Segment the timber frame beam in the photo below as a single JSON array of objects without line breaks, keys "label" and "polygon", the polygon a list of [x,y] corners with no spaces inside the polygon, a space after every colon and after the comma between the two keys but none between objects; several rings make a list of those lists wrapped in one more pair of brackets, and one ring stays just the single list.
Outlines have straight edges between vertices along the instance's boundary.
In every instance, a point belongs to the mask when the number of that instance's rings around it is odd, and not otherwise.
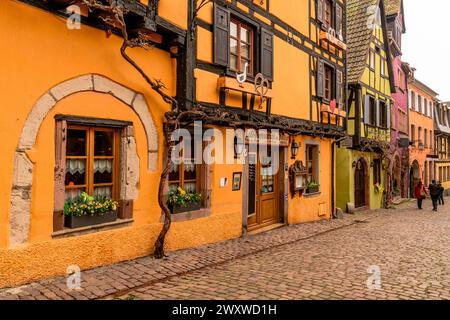
[{"label": "timber frame beam", "polygon": [[[268,115],[263,112],[254,111],[230,107],[225,107],[209,103],[201,102],[201,104],[197,104],[190,110],[181,113],[180,120],[180,124],[184,124],[188,125],[194,121],[203,121],[204,124],[217,125],[236,128],[243,128],[245,127],[257,129],[278,129],[282,133],[286,133],[293,136],[300,135],[307,135],[315,137],[332,138],[338,138],[345,137],[346,134],[343,128],[304,120],[275,115]],[[170,113],[165,116],[170,118]]]},{"label": "timber frame beam", "polygon": [[[161,49],[168,51],[170,46],[174,43],[184,45],[186,37],[186,31],[157,15],[158,0],[149,0],[148,5],[145,5],[137,1],[129,0],[113,0],[113,4],[123,7],[125,12],[127,12],[127,23],[132,29],[146,32],[159,34],[163,36],[163,44],[156,43],[155,46]],[[69,18],[71,13],[67,12],[66,8],[71,5],[82,3],[82,0],[17,0],[19,1],[50,12],[59,16]],[[81,16],[81,23],[103,30],[109,29],[114,34],[121,36],[120,30],[108,26],[94,14],[88,17]]]}]

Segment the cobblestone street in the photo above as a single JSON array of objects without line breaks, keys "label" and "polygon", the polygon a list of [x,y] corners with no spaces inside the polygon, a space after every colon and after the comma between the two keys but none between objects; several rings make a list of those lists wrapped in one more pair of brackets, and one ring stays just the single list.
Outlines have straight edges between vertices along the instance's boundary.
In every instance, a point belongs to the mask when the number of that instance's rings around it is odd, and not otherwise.
[{"label": "cobblestone street", "polygon": [[[19,287],[0,290],[0,299],[205,299],[450,299],[450,206],[440,207],[438,214],[431,212],[431,205],[428,200],[423,211],[416,210],[413,203],[404,204],[397,210],[384,210],[346,215],[344,220],[324,221],[277,229],[258,235],[171,253],[163,261],[147,257],[82,272],[81,290],[67,289],[65,276],[40,281]],[[368,289],[367,282],[377,268],[381,273],[381,289]]]},{"label": "cobblestone street", "polygon": [[[279,247],[227,263],[220,266],[209,268],[148,286],[129,293],[121,298],[162,299],[450,299],[450,214],[449,207],[441,207],[439,214],[433,214],[428,203],[424,211],[419,212],[414,209],[393,211],[369,222],[357,224],[302,241]],[[381,273],[381,290],[368,290],[367,283],[369,276],[368,269],[372,266],[379,266]]]}]

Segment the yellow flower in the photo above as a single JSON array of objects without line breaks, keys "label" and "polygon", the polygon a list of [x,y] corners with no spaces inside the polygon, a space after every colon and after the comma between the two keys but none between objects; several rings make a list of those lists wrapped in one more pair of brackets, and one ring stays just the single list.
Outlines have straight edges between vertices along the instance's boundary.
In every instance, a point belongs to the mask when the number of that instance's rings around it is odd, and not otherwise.
[{"label": "yellow flower", "polygon": [[180,187],[177,188],[177,189],[180,194],[184,196],[186,193],[187,192]]}]

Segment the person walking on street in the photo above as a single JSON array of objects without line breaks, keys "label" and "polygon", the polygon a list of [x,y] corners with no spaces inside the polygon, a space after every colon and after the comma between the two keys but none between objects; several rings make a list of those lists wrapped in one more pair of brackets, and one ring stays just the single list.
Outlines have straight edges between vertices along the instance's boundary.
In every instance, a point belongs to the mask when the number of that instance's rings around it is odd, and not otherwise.
[{"label": "person walking on street", "polygon": [[422,205],[423,201],[426,197],[428,195],[424,185],[423,184],[420,180],[415,189],[414,195],[417,200],[418,209],[421,210],[422,210]]},{"label": "person walking on street", "polygon": [[433,204],[433,211],[437,211],[439,195],[440,195],[440,191],[438,185],[437,185],[435,180],[433,180],[429,187],[429,191]]},{"label": "person walking on street", "polygon": [[444,190],[445,190],[441,183],[442,182],[438,182],[438,187],[440,192],[439,199],[439,205],[443,205],[445,204],[444,201]]}]

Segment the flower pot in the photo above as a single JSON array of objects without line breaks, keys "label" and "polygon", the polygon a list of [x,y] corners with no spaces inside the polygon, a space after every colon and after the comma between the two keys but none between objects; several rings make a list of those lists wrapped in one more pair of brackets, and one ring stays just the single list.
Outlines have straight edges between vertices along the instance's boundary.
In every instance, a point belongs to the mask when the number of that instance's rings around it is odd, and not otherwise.
[{"label": "flower pot", "polygon": [[170,209],[172,214],[174,214],[192,211],[196,211],[201,209],[201,207],[200,202],[193,202],[195,203],[191,203],[184,205],[186,206],[170,205],[169,204],[169,209]]},{"label": "flower pot", "polygon": [[319,187],[315,187],[307,189],[307,194],[309,194],[318,193],[319,191]]},{"label": "flower pot", "polygon": [[64,221],[64,226],[68,228],[77,228],[95,225],[111,222],[114,222],[118,216],[117,211],[111,211],[101,215],[96,214],[92,216],[88,215],[84,216],[65,216]]}]

